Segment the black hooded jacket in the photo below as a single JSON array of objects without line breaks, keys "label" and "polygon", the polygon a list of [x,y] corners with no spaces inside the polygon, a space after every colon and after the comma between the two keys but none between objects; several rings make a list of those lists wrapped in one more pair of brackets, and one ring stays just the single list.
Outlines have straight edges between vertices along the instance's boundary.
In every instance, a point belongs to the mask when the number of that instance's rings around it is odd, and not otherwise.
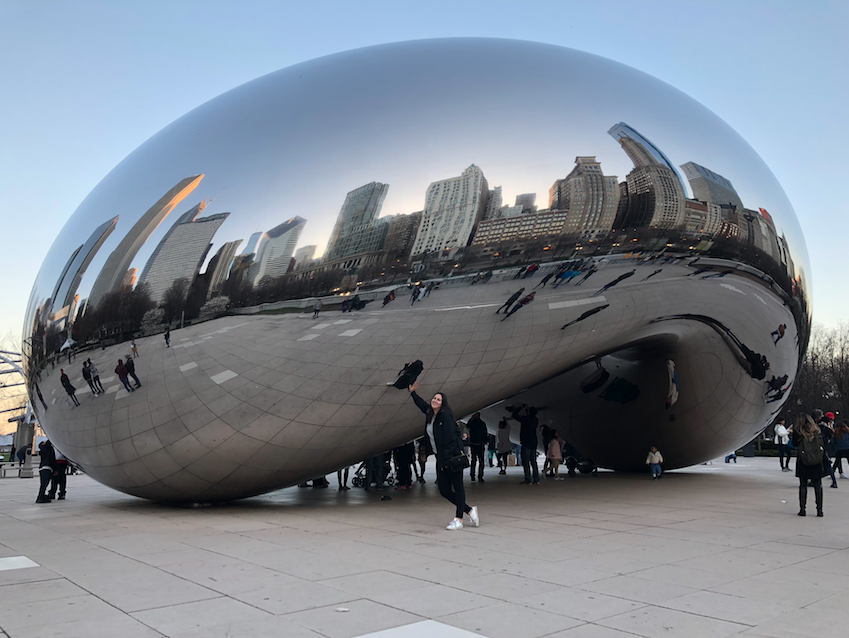
[{"label": "black hooded jacket", "polygon": [[[462,454],[462,436],[453,415],[449,410],[442,409],[435,415],[433,426],[433,434],[438,467],[442,469],[447,467],[450,459]],[[411,397],[418,408],[427,415],[431,409],[430,405],[415,392],[411,392]]]}]

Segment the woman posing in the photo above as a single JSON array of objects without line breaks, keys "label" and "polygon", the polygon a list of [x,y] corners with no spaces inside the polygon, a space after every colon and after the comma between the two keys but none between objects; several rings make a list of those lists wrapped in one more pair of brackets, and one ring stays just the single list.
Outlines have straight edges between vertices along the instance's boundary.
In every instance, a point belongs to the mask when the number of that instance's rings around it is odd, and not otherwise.
[{"label": "woman posing", "polygon": [[414,402],[427,418],[426,435],[432,443],[436,455],[437,483],[441,495],[455,505],[455,517],[447,527],[448,531],[463,529],[463,517],[466,513],[475,527],[479,527],[479,519],[477,507],[469,507],[465,501],[465,492],[463,482],[463,471],[468,465],[468,460],[462,449],[463,445],[460,431],[444,394],[439,391],[434,395],[429,405],[416,392],[419,385],[417,381],[408,387]]},{"label": "woman posing", "polygon": [[828,462],[824,450],[823,441],[819,426],[815,423],[811,416],[801,414],[797,419],[793,429],[792,437],[794,445],[797,449],[796,466],[796,476],[799,480],[799,516],[806,516],[807,488],[809,481],[814,490],[818,518],[823,516],[823,498],[822,477],[829,474]]}]

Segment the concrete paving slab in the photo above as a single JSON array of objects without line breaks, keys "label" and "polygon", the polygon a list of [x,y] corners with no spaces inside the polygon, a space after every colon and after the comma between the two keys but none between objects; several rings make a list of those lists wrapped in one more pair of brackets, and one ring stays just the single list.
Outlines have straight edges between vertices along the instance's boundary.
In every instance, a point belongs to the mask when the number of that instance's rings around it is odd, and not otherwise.
[{"label": "concrete paving slab", "polygon": [[518,485],[522,468],[510,468],[504,477],[487,468],[486,483],[466,484],[468,500],[482,510],[482,527],[447,532],[452,506],[439,496],[431,470],[426,483],[407,491],[366,492],[329,489],[289,489],[215,508],[185,509],[161,506],[117,493],[83,476],[68,477],[68,500],[35,506],[35,480],[0,479],[0,558],[24,557],[39,566],[0,571],[0,627],[11,638],[127,636],[180,638],[290,636],[417,638],[423,630],[498,637],[621,638],[634,635],[707,636],[739,635],[766,638],[826,637],[844,633],[846,572],[849,568],[849,488],[827,491],[824,518],[796,517],[796,479],[779,471],[774,459],[741,459],[737,465],[700,466],[668,474],[665,481],[654,483],[645,476],[607,473],[542,484],[532,489]]}]

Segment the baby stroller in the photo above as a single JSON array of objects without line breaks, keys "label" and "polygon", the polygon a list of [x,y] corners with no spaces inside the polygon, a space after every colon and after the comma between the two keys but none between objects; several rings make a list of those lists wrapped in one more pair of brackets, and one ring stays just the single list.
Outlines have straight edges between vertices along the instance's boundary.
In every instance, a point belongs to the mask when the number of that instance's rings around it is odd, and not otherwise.
[{"label": "baby stroller", "polygon": [[575,456],[569,456],[564,459],[564,464],[566,465],[569,477],[574,477],[577,473],[586,474],[597,475],[598,469],[596,465],[590,460]]},{"label": "baby stroller", "polygon": [[[366,487],[366,474],[367,470],[366,461],[362,461],[358,466],[351,480],[352,487],[361,488]],[[395,483],[395,478],[389,458],[387,454],[383,466],[384,485],[392,487]]]}]

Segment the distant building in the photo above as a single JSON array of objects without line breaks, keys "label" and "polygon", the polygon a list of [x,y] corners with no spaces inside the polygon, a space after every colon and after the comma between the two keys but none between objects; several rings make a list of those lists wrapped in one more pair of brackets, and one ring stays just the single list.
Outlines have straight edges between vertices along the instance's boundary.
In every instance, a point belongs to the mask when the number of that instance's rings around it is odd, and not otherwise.
[{"label": "distant building", "polygon": [[384,251],[393,259],[405,261],[410,255],[423,214],[421,210],[410,214],[401,214],[393,216],[389,221],[389,225],[384,245]]},{"label": "distant building", "polygon": [[487,191],[487,195],[486,206],[483,219],[494,219],[500,216],[500,212],[502,205],[502,186],[498,186],[493,189]]},{"label": "distant building", "polygon": [[535,203],[536,199],[536,193],[527,193],[516,196],[515,206],[522,206],[522,214],[532,213],[537,211],[537,207]]},{"label": "distant building", "polygon": [[127,272],[122,282],[121,288],[131,290],[135,285],[137,281],[138,277],[138,268],[130,268]]},{"label": "distant building", "polygon": [[668,229],[683,227],[685,220],[684,210],[685,190],[682,180],[668,158],[652,143],[632,128],[622,122],[609,129],[608,133],[618,142],[634,164],[635,168],[627,175],[627,206],[620,218],[616,220],[616,225],[633,228],[648,227]]},{"label": "distant building", "polygon": [[245,248],[241,254],[247,256],[247,255],[256,254],[258,246],[264,235],[264,232],[255,232],[250,236]]},{"label": "distant building", "polygon": [[687,162],[681,166],[693,192],[693,198],[705,202],[720,205],[732,205],[742,210],[744,206],[739,196],[730,181],[723,176],[693,162]]},{"label": "distant building", "polygon": [[209,284],[207,292],[207,299],[217,296],[220,292],[229,275],[230,269],[235,257],[238,246],[242,243],[242,239],[223,244],[207,265],[206,272],[209,280]]},{"label": "distant building", "polygon": [[719,232],[723,221],[722,210],[719,205],[707,203],[700,201],[687,199],[685,202],[685,230],[690,233],[698,235],[708,235],[712,236]]},{"label": "distant building", "polygon": [[275,278],[286,274],[291,264],[291,260],[301,233],[306,223],[305,219],[297,216],[290,219],[264,234],[256,250],[254,261],[248,269],[247,280],[251,285],[256,286],[265,278]]},{"label": "distant building", "polygon": [[378,220],[384,200],[390,185],[376,182],[371,182],[348,193],[341,208],[323,256],[324,261],[333,261],[352,255],[381,249],[387,228],[383,227]]},{"label": "distant building", "polygon": [[459,176],[431,183],[427,189],[422,219],[412,251],[414,255],[434,251],[464,247],[468,245],[477,224],[483,218],[488,192],[488,184],[481,169],[472,164]]},{"label": "distant building", "polygon": [[600,164],[594,156],[580,156],[575,159],[576,166],[566,178],[556,181],[550,190],[550,209],[555,210],[568,210],[569,214],[564,232],[568,234],[580,235],[587,239],[591,239],[600,234],[609,232],[613,227],[620,199],[620,189],[616,176],[604,176]]},{"label": "distant building", "polygon": [[301,269],[309,266],[314,259],[317,248],[317,245],[309,245],[300,248],[295,251],[294,256],[295,264],[294,269]]},{"label": "distant building", "polygon": [[472,243],[472,247],[483,246],[490,246],[503,242],[526,238],[555,236],[563,233],[569,215],[568,211],[546,211],[490,220],[480,221]]},{"label": "distant building", "polygon": [[229,217],[230,213],[212,215],[202,218],[197,218],[197,206],[180,218],[186,220],[173,226],[148,261],[139,280],[139,285],[146,284],[152,300],[157,304],[162,302],[168,290],[177,279],[185,279],[190,286],[195,279],[206,256],[211,247],[211,242],[218,229]]},{"label": "distant building", "polygon": [[148,209],[124,236],[118,245],[109,256],[94,283],[89,298],[89,305],[96,307],[104,295],[119,290],[127,271],[138,252],[150,236],[170,212],[197,187],[204,175],[200,175],[184,178],[159,199],[152,207]]}]

